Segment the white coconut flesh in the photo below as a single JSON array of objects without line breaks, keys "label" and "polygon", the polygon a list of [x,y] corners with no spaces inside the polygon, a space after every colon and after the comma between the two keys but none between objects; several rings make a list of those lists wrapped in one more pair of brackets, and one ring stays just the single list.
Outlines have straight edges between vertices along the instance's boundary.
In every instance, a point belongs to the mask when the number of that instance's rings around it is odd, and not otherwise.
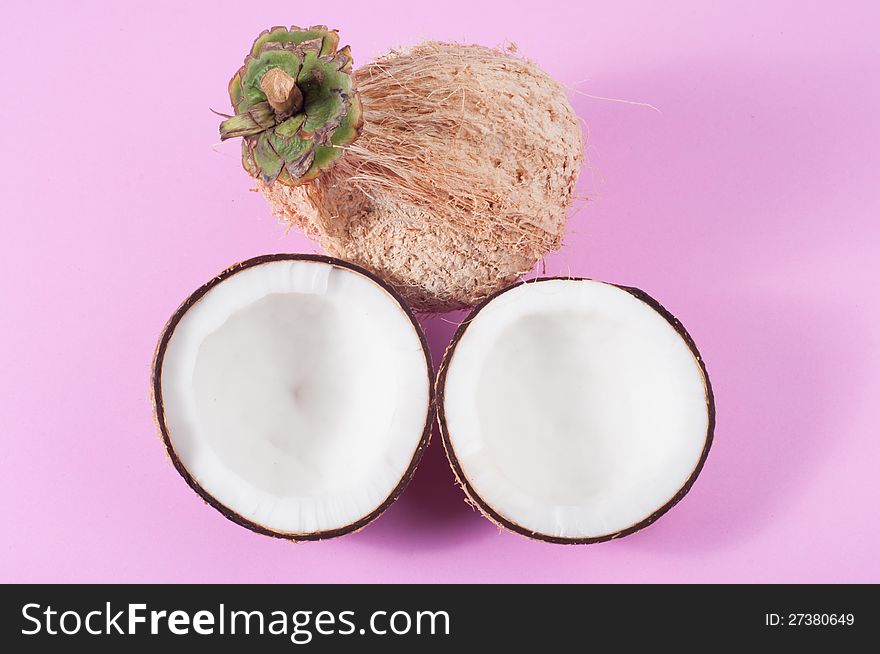
[{"label": "white coconut flesh", "polygon": [[170,451],[210,502],[259,529],[289,536],[344,533],[381,512],[406,480],[423,442],[431,410],[431,372],[420,333],[409,313],[390,291],[362,272],[322,260],[283,259],[248,266],[216,283],[181,315],[160,355],[156,390],[159,415]]},{"label": "white coconut flesh", "polygon": [[686,488],[701,465],[710,436],[711,391],[698,355],[668,318],[652,306],[619,287],[594,281],[561,279],[522,284],[495,297],[468,320],[444,363],[441,416],[446,447],[466,490],[490,518],[521,533],[539,538],[581,541],[608,539],[653,518]]}]

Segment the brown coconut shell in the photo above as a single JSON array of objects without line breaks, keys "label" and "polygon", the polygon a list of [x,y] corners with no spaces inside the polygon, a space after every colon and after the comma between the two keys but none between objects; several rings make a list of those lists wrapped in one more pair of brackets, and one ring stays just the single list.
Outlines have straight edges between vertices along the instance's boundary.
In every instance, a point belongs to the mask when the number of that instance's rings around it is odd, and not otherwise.
[{"label": "brown coconut shell", "polygon": [[[429,444],[434,420],[435,405],[434,400],[433,367],[426,337],[412,311],[398,293],[390,285],[360,267],[334,258],[319,255],[282,253],[259,256],[233,265],[216,276],[192,293],[174,313],[162,331],[153,359],[151,386],[154,416],[168,456],[177,471],[191,489],[209,505],[230,521],[262,535],[294,541],[311,541],[328,539],[359,531],[377,518],[397,500],[412,478],[424,452]],[[252,267],[279,260],[312,261],[350,270],[366,277],[380,286],[391,295],[411,322],[420,342],[425,357],[429,379],[429,393],[426,420],[419,442],[407,468],[399,482],[383,502],[367,515],[352,523],[339,528],[325,531],[305,533],[280,532],[249,520],[213,497],[190,473],[176,452],[166,421],[161,379],[166,350],[177,326],[184,315],[210,290],[236,274]]]},{"label": "brown coconut shell", "polygon": [[470,306],[529,272],[545,254],[560,247],[583,156],[582,129],[563,87],[531,62],[501,51],[480,46],[427,42],[409,49],[395,51],[355,71],[355,82],[364,109],[361,135],[331,169],[306,186],[258,183],[279,218],[311,235],[329,254],[355,263],[389,281],[416,310],[441,311]]},{"label": "brown coconut shell", "polygon": [[504,293],[524,284],[530,284],[562,279],[573,281],[592,281],[588,278],[558,277],[538,278],[514,284],[495,293],[478,304],[458,327],[447,348],[437,373],[435,394],[436,410],[443,446],[459,486],[464,490],[466,502],[499,527],[532,539],[557,544],[577,545],[601,543],[625,537],[650,526],[682,500],[691,489],[703,469],[714,439],[716,412],[713,390],[704,361],[693,339],[679,320],[654,298],[638,288],[611,284],[632,295],[658,313],[673,327],[688,347],[698,366],[704,381],[708,421],[705,441],[700,457],[688,478],[672,498],[650,515],[630,526],[617,532],[596,537],[578,538],[567,538],[533,531],[502,515],[479,495],[466,475],[457,457],[451,440],[445,412],[445,390],[448,370],[458,344],[475,317],[493,300]]}]

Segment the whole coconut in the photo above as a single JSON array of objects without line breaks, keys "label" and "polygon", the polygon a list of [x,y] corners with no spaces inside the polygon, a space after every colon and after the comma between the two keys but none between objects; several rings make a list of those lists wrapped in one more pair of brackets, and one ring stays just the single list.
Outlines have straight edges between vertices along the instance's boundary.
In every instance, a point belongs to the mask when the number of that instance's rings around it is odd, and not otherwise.
[{"label": "whole coconut", "polygon": [[533,63],[488,47],[429,41],[408,49],[397,50],[353,72],[352,78],[362,113],[356,140],[341,146],[343,154],[303,184],[254,175],[278,218],[305,231],[331,255],[359,264],[390,282],[416,310],[442,311],[470,306],[529,272],[544,255],[560,246],[583,155],[582,131],[563,88]]}]

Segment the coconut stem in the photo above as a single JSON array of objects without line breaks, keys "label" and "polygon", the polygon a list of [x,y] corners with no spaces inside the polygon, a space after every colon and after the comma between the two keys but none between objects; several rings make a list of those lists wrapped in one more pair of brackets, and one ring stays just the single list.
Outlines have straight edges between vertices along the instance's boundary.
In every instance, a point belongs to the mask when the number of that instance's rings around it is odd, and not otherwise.
[{"label": "coconut stem", "polygon": [[268,102],[279,118],[285,118],[299,112],[303,104],[303,96],[293,77],[281,69],[276,67],[266,72],[259,82],[261,90],[265,93]]}]

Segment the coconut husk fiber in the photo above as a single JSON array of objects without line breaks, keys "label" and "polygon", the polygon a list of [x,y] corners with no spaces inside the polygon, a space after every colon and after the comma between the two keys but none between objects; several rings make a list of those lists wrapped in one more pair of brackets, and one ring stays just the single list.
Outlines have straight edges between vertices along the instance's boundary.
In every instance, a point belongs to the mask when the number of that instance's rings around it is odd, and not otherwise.
[{"label": "coconut husk fiber", "polygon": [[505,52],[480,46],[427,42],[411,48],[395,51],[355,71],[355,81],[365,112],[361,134],[334,166],[310,184],[295,187],[258,182],[278,217],[314,238],[331,255],[361,265],[395,286],[413,308],[423,311],[443,311],[470,306],[529,272],[546,253],[561,247],[568,205],[571,201],[583,156],[582,130],[563,88],[534,64]]}]

